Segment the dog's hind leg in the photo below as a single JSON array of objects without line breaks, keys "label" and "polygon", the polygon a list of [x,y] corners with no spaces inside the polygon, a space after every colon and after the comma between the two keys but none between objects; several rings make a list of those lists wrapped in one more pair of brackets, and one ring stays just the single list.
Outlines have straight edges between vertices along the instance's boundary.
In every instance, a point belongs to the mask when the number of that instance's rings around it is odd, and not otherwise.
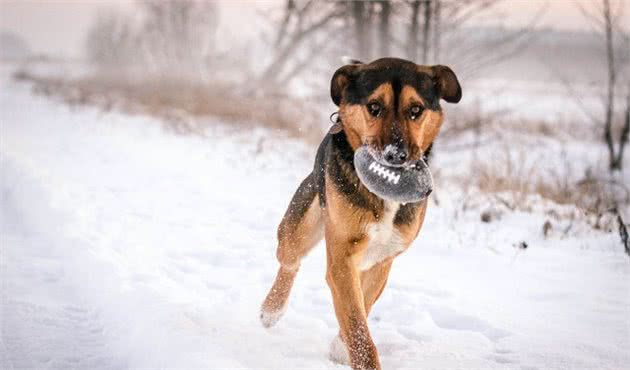
[{"label": "dog's hind leg", "polygon": [[303,181],[294,195],[278,229],[278,240],[277,255],[280,265],[275,281],[261,307],[261,320],[264,327],[272,327],[280,318],[285,310],[292,285],[299,269],[301,260],[323,237],[323,227],[322,214],[319,202],[317,189],[313,174],[309,174]]}]

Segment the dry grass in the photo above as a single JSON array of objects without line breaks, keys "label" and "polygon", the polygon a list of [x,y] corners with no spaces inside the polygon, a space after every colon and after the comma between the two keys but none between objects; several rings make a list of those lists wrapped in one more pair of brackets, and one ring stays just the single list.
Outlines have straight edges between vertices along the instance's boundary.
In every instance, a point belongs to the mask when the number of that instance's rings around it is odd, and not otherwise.
[{"label": "dry grass", "polygon": [[534,161],[527,161],[527,155],[522,151],[511,152],[506,148],[503,154],[491,162],[481,161],[475,164],[472,170],[475,180],[472,185],[476,186],[481,192],[492,196],[510,210],[532,211],[533,198],[540,197],[559,205],[576,205],[588,222],[595,228],[610,227],[606,224],[608,217],[616,207],[627,207],[630,203],[630,190],[627,185],[605,174],[595,174],[589,169],[581,176],[576,177],[567,157],[563,158],[563,166],[551,169],[544,170]]},{"label": "dry grass", "polygon": [[[590,170],[576,169],[565,150],[560,152],[555,167],[540,165],[545,158],[536,158],[532,156],[550,152],[531,151],[531,146],[546,145],[563,145],[574,140],[599,142],[601,132],[584,122],[554,121],[514,119],[509,111],[488,112],[479,108],[451,110],[440,135],[441,144],[438,149],[469,153],[471,166],[462,173],[446,175],[436,171],[433,175],[443,182],[460,185],[464,195],[463,209],[478,206],[483,207],[483,203],[496,203],[511,211],[518,210],[529,211],[543,200],[556,205],[575,205],[587,217],[594,216],[593,226],[599,227],[602,217],[616,207],[628,207],[630,203],[630,191],[629,186],[611,176],[604,168],[600,174]],[[484,160],[474,160],[483,154]]]},{"label": "dry grass", "polygon": [[[161,118],[168,129],[180,134],[204,134],[204,127],[196,117],[212,116],[228,123],[236,129],[250,129],[258,125],[277,130],[315,145],[321,140],[322,131],[319,113],[303,101],[278,95],[261,96],[240,94],[229,84],[215,83],[211,85],[189,83],[173,80],[134,81],[117,78],[87,78],[72,80],[34,76],[24,71],[14,73],[14,79],[32,82],[35,92],[63,99],[69,105],[95,105],[106,111],[115,109],[131,113],[149,114]],[[566,155],[561,166],[545,170],[530,158],[531,153],[507,147],[490,161],[474,161],[467,173],[448,178],[435,168],[434,177],[438,180],[460,185],[465,194],[482,193],[475,202],[484,198],[503,205],[510,210],[531,210],[532,198],[541,197],[560,205],[576,205],[587,214],[596,215],[593,225],[598,228],[602,216],[616,205],[630,205],[630,192],[626,185],[609,179],[605,174],[594,174],[588,171],[581,176],[576,176]],[[501,137],[506,131],[561,140],[566,139],[566,131],[543,122],[536,124],[511,121],[508,112],[485,112],[474,110],[459,111],[451,115],[440,136],[447,142],[472,133],[473,142],[460,144],[457,150],[469,151],[474,156],[478,148],[504,141]],[[464,209],[468,201],[464,201]]]},{"label": "dry grass", "polygon": [[284,96],[268,95],[263,96],[238,94],[234,86],[226,83],[203,84],[171,79],[157,79],[138,81],[132,79],[93,77],[71,80],[35,76],[25,71],[19,71],[14,74],[14,79],[32,82],[35,93],[59,97],[70,105],[95,105],[105,110],[119,109],[126,112],[149,114],[163,119],[166,125],[175,132],[183,134],[198,134],[204,131],[193,117],[215,117],[236,127],[251,128],[260,125],[273,130],[279,130],[291,136],[312,142],[321,138],[321,125],[316,121],[320,116],[303,101]]},{"label": "dry grass", "polygon": [[485,111],[480,106],[466,107],[456,107],[450,107],[447,117],[447,122],[442,128],[440,136],[448,139],[469,132],[494,132],[509,131],[515,133],[539,137],[543,137],[561,140],[569,140],[574,139],[583,140],[587,139],[599,141],[604,131],[593,124],[579,120],[571,120],[561,117],[550,117],[546,119],[528,119],[516,116],[513,111],[507,109],[503,110]]}]

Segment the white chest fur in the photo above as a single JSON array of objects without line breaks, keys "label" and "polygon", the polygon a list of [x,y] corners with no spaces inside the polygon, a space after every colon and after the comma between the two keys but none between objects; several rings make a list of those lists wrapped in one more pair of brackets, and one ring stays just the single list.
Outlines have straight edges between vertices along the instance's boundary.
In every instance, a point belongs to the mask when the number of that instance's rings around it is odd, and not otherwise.
[{"label": "white chest fur", "polygon": [[364,251],[358,268],[362,271],[367,270],[376,264],[387,258],[395,255],[405,250],[406,246],[402,238],[397,230],[394,226],[394,218],[400,206],[398,203],[390,203],[386,202],[383,213],[378,221],[367,226],[368,246]]}]

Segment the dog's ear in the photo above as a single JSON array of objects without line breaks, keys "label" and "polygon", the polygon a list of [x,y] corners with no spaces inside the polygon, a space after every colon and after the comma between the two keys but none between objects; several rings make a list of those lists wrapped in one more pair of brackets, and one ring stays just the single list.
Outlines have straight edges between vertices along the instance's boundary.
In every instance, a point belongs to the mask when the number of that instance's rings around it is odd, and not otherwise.
[{"label": "dog's ear", "polygon": [[461,100],[462,94],[461,87],[455,74],[449,67],[441,65],[436,65],[431,67],[435,84],[438,89],[441,98],[450,103],[457,103]]},{"label": "dog's ear", "polygon": [[354,61],[353,60],[353,64],[346,65],[338,69],[334,74],[331,81],[331,86],[330,90],[332,99],[335,105],[339,106],[341,102],[345,88],[347,87],[354,75],[362,63]]}]

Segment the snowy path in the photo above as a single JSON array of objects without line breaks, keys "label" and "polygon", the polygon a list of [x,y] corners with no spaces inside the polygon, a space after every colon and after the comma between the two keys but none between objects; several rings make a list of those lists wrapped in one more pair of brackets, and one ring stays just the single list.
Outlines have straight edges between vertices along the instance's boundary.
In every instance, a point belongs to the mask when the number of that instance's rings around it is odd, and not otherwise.
[{"label": "snowy path", "polygon": [[[40,368],[77,369],[163,368],[319,369],[346,368],[327,361],[328,344],[337,331],[330,295],[324,280],[324,249],[320,246],[305,261],[284,319],[272,330],[264,330],[257,320],[259,305],[275,274],[275,228],[296,185],[309,170],[313,152],[298,143],[282,138],[263,140],[265,131],[241,134],[218,128],[208,132],[208,138],[175,136],[149,118],[103,113],[93,109],[72,109],[45,98],[31,96],[28,87],[2,79],[0,164],[1,194],[1,276],[2,284],[0,369]],[[582,229],[577,237],[543,239],[540,233],[543,216],[517,213],[490,224],[479,224],[477,211],[454,221],[447,194],[441,194],[441,207],[430,208],[424,229],[412,249],[395,262],[389,284],[369,321],[385,369],[620,369],[630,367],[630,262],[619,250],[617,236]],[[524,239],[530,244],[526,251],[511,246]]]}]

